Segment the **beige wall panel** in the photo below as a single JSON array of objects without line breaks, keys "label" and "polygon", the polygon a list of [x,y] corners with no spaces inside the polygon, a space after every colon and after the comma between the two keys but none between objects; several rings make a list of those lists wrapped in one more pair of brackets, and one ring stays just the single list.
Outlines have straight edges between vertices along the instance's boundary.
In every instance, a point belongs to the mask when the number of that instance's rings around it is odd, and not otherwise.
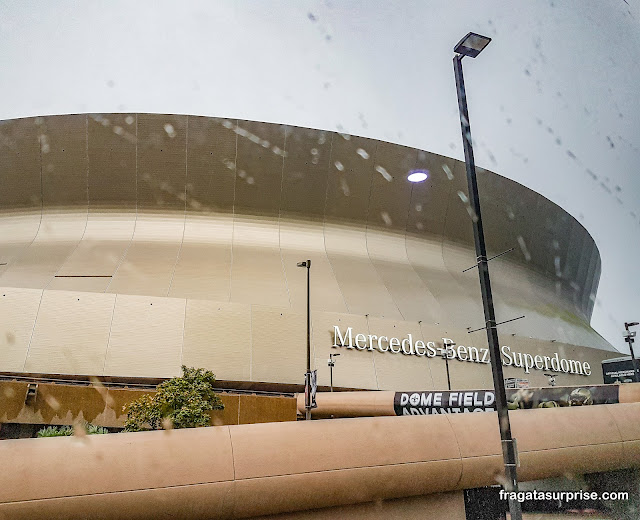
[{"label": "beige wall panel", "polygon": [[416,163],[417,168],[428,170],[428,177],[424,182],[412,184],[411,199],[408,210],[406,231],[412,235],[440,241],[443,234],[449,203],[450,194],[454,187],[454,179],[459,176],[466,176],[464,163],[460,163],[452,159],[423,151],[418,151]]},{"label": "beige wall panel", "polygon": [[[13,481],[11,486],[3,486],[0,497],[1,502],[13,501],[11,497],[21,496],[28,500],[95,494],[114,494],[120,491],[140,490],[142,481],[145,489],[186,486],[208,482],[221,482],[233,479],[233,454],[227,427],[214,428],[191,428],[180,431],[182,435],[176,436],[172,431],[160,435],[156,432],[121,433],[117,435],[102,435],[100,441],[89,435],[82,443],[76,438],[47,439],[41,444],[31,445],[33,456],[38,460],[48,462],[47,473],[49,477],[46,485],[42,485],[41,475],[29,472],[26,467],[29,463],[28,458],[11,457],[11,467],[24,477]],[[60,478],[53,468],[64,469],[77,478]],[[188,467],[168,462],[177,456],[190,463]],[[3,459],[12,453],[3,445]],[[86,472],[88,464],[95,468],[95,472]],[[117,457],[109,456],[117,451],[121,455]]]},{"label": "beige wall panel", "polygon": [[74,250],[82,237],[86,226],[87,216],[86,210],[75,213],[44,213],[36,237],[27,249],[9,265],[3,274],[2,281],[3,285],[36,288],[44,288],[49,284],[68,257]]},{"label": "beige wall panel", "polygon": [[42,197],[40,158],[39,129],[36,123],[37,118],[25,118],[20,120],[0,121],[0,184],[3,188],[0,192],[0,212],[13,208],[40,208]]},{"label": "beige wall panel", "polygon": [[356,314],[371,314],[389,318],[403,319],[400,312],[368,256],[365,228],[359,228],[325,224],[325,238],[326,250],[341,291],[350,312]]},{"label": "beige wall panel", "polygon": [[173,297],[180,297],[210,299],[216,301],[229,301],[230,297],[233,223],[233,216],[226,214],[203,216],[188,213],[186,218],[184,238],[175,270],[169,293]]},{"label": "beige wall panel", "polygon": [[42,290],[0,287],[0,371],[23,371],[27,353],[38,311],[42,294]]},{"label": "beige wall panel", "polygon": [[280,514],[276,516],[257,517],[253,520],[332,520],[338,518],[346,520],[387,520],[391,518],[401,518],[405,520],[423,520],[427,518],[431,520],[466,520],[463,491],[453,492],[398,499],[376,501],[367,503]]},{"label": "beige wall panel", "polygon": [[137,143],[136,130],[136,114],[95,114],[88,117],[88,158],[89,164],[88,183],[89,203],[90,211],[98,211],[108,208],[135,210],[136,206],[136,167],[137,163],[136,152]]},{"label": "beige wall panel", "polygon": [[278,223],[273,220],[235,216],[234,220],[231,283],[231,301],[241,303],[254,303],[277,306],[290,306],[287,282],[279,247],[279,230]]},{"label": "beige wall panel", "polygon": [[147,214],[137,216],[133,240],[114,276],[111,284],[108,288],[109,292],[132,294],[142,294],[154,296],[166,296],[169,290],[180,248],[184,231],[184,216],[169,216],[161,217]]},{"label": "beige wall panel", "polygon": [[183,338],[186,300],[141,296],[136,296],[117,294],[108,347],[104,375],[153,377],[172,377],[180,374],[181,356]]},{"label": "beige wall panel", "polygon": [[[381,352],[374,346],[373,356],[379,390],[392,390],[399,391],[417,389],[434,389],[431,371],[432,365],[431,358],[413,355],[406,355],[402,353]],[[383,344],[389,346],[389,338],[394,337],[402,341],[411,333],[413,345],[418,340],[423,340],[422,332],[418,323],[404,322],[369,317],[368,322],[369,334],[388,337]],[[393,346],[395,350],[401,348]]]},{"label": "beige wall panel", "polygon": [[234,209],[236,213],[275,216],[279,215],[282,185],[283,157],[286,146],[285,135],[285,126],[279,125],[246,121],[239,121],[237,131],[238,135],[237,144],[235,195]]},{"label": "beige wall panel", "polygon": [[460,305],[460,288],[445,265],[442,256],[442,244],[420,239],[407,234],[406,239],[406,249],[408,258],[413,268],[423,281],[427,288],[437,300],[440,306],[440,316],[431,324],[445,324],[449,326],[460,326],[460,323],[468,320],[467,310]]},{"label": "beige wall panel", "polygon": [[[330,372],[327,363],[330,353],[339,353],[333,372],[333,380],[334,386],[351,388],[378,389],[378,385],[374,365],[373,353],[367,350],[350,349],[345,347],[334,347],[334,326],[338,326],[342,335],[346,334],[349,327],[353,328],[353,335],[360,333],[366,334],[368,327],[366,316],[323,312],[313,312],[312,317],[312,370],[315,358],[315,367],[318,371],[318,385],[328,386],[330,381]],[[341,343],[338,338],[337,343]]]},{"label": "beige wall panel", "polygon": [[383,228],[404,232],[407,225],[407,217],[413,183],[409,182],[407,178],[408,172],[416,167],[418,150],[389,143],[380,142],[377,146],[374,164],[374,172],[372,180],[367,220],[368,227]]},{"label": "beige wall panel", "polygon": [[324,242],[324,230],[322,224],[301,221],[295,222],[280,219],[280,248],[285,271],[287,278],[292,309],[297,310],[306,308],[306,271],[296,266],[298,262],[311,259],[310,287],[311,297],[310,305],[312,309],[333,312],[346,312],[346,306],[332,268],[326,254]]},{"label": "beige wall panel", "polygon": [[[229,426],[234,452],[236,479],[241,480],[273,476],[318,473],[332,470],[374,468],[382,471],[384,466],[390,466],[394,469],[427,461],[452,463],[443,472],[442,479],[443,483],[452,478],[453,487],[460,475],[455,471],[461,469],[459,462],[460,452],[448,418],[443,416],[430,417],[431,428],[418,428],[420,422],[411,417],[385,417],[340,419],[313,423],[302,421],[283,424],[275,423],[235,426]],[[257,431],[262,442],[260,448],[263,453],[287,453],[285,457],[255,457]],[[358,424],[368,427],[364,436],[352,435]],[[403,432],[403,442],[395,443],[387,441],[399,431]],[[333,450],[326,450],[327,445],[333,446]],[[411,446],[411,451],[405,448]]]},{"label": "beige wall panel", "polygon": [[3,239],[2,247],[0,247],[0,283],[2,283],[2,275],[27,249],[35,237],[40,226],[41,214],[39,209],[36,213],[35,209],[34,211],[14,212],[5,211],[0,219],[0,235]]},{"label": "beige wall panel", "polygon": [[[123,213],[109,212],[107,213],[89,213],[86,229],[81,241],[65,262],[49,285],[48,289],[57,289],[62,288],[98,292],[104,292],[110,285],[111,279],[131,242],[135,225],[135,213]],[[78,278],[69,278],[72,276],[82,276]]]},{"label": "beige wall panel", "polygon": [[[456,359],[449,361],[452,388],[459,389],[493,388],[493,378],[490,363],[477,363]],[[468,333],[460,330],[452,331],[447,337],[452,339],[458,344],[455,346],[462,345],[475,347],[479,352],[479,356],[484,356],[482,349],[488,349],[488,342],[485,329],[472,333]],[[490,353],[487,351],[487,360],[490,360]]]},{"label": "beige wall panel", "polygon": [[[477,269],[471,269],[463,273],[462,271],[476,264],[476,257],[474,249],[464,247],[449,241],[444,241],[442,245],[442,256],[446,267],[457,285],[456,292],[458,312],[463,312],[461,318],[455,325],[460,328],[472,327],[472,329],[484,323],[481,292]],[[502,305],[502,301],[499,295],[494,292],[494,306]],[[502,321],[502,317],[497,317],[498,321]]]},{"label": "beige wall panel", "polygon": [[113,294],[94,294],[82,292],[58,291],[44,291],[25,367],[25,372],[100,375],[103,370],[115,298]]},{"label": "beige wall panel", "polygon": [[237,136],[235,132],[236,120],[228,120],[216,118],[189,116],[189,131],[187,147],[187,211],[195,213],[231,213],[233,209],[235,184],[236,145]]},{"label": "beige wall panel", "polygon": [[214,372],[218,379],[227,380],[250,381],[251,355],[251,313],[249,305],[223,303],[199,300],[188,300],[186,310],[183,354],[182,363],[189,366],[206,368]]},{"label": "beige wall panel", "polygon": [[440,320],[441,312],[440,307],[436,299],[430,292],[409,261],[407,255],[405,236],[367,229],[367,247],[370,259],[380,277],[383,281],[404,319],[412,321],[424,320],[430,322],[436,322]]},{"label": "beige wall panel", "polygon": [[144,211],[184,211],[186,200],[186,140],[188,121],[188,116],[156,114],[138,114],[137,119],[138,154],[137,185],[138,209]]},{"label": "beige wall panel", "polygon": [[251,361],[251,381],[271,381],[285,383],[303,383],[306,369],[306,313],[291,313],[288,308],[280,308],[251,305],[251,340],[252,344]]},{"label": "beige wall panel", "polygon": [[87,206],[88,200],[87,115],[66,115],[40,118],[41,144],[42,186],[43,204],[44,208]]},{"label": "beige wall panel", "polygon": [[[447,384],[446,365],[437,348],[441,346],[444,338],[450,337],[447,332],[456,332],[449,328],[444,328],[440,325],[436,325],[423,322],[419,324],[423,341],[428,342],[434,342],[437,353],[434,357],[428,358],[428,362],[433,383],[433,388],[442,390],[447,389]],[[417,386],[412,384],[405,390],[417,389]],[[407,384],[411,383],[407,380]]]},{"label": "beige wall panel", "polygon": [[282,197],[280,205],[281,216],[304,218],[311,220],[322,221],[324,216],[327,186],[327,179],[331,158],[331,145],[334,134],[326,131],[295,127],[289,127],[287,135],[287,156],[284,162],[282,185]]},{"label": "beige wall panel", "polygon": [[325,217],[327,221],[341,221],[366,222],[368,211],[376,153],[377,141],[343,134],[334,133],[331,148],[331,159],[328,172]]}]

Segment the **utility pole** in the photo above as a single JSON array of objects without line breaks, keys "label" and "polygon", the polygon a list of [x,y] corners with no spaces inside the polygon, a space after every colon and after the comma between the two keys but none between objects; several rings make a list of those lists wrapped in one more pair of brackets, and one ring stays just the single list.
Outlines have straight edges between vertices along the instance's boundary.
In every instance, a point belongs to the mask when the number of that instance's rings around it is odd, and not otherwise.
[{"label": "utility pole", "polygon": [[311,259],[298,263],[297,267],[306,268],[307,272],[307,336],[306,359],[305,388],[305,420],[311,420],[311,410],[313,407],[311,391],[311,367],[310,344],[310,273]]},{"label": "utility pole", "polygon": [[[499,346],[489,273],[487,255],[481,216],[476,174],[462,65],[461,60],[465,55],[474,58],[490,43],[491,39],[474,33],[468,33],[455,47],[456,54],[453,59],[461,126],[470,201],[472,212],[472,219],[477,262],[491,363],[499,426],[506,478],[505,488],[506,492],[518,492],[517,476],[517,452],[515,441],[512,437]],[[522,520],[521,504],[516,500],[509,498],[509,509],[512,520]]]},{"label": "utility pole", "polygon": [[330,353],[329,355],[330,357],[328,363],[328,365],[330,369],[330,391],[333,392],[333,369],[335,365],[335,359],[333,359],[337,356],[340,356],[340,353]]},{"label": "utility pole", "polygon": [[634,354],[633,347],[634,339],[636,335],[636,331],[629,331],[630,327],[636,326],[640,323],[636,322],[625,322],[625,327],[626,331],[623,335],[624,339],[629,345],[632,364],[634,372],[634,382],[640,382],[640,375],[638,370],[637,361]]}]

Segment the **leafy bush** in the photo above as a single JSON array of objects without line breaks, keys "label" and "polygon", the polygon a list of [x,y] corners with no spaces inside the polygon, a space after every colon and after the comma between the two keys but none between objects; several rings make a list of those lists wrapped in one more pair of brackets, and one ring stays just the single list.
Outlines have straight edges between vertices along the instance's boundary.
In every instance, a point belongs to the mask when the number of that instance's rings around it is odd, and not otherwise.
[{"label": "leafy bush", "polygon": [[219,396],[214,392],[215,376],[212,372],[204,369],[190,368],[182,365],[183,376],[173,378],[158,385],[156,394],[152,396],[147,394],[124,406],[123,410],[128,416],[125,422],[125,431],[139,431],[147,429],[174,428],[184,428],[208,426],[210,422],[209,411],[223,409],[224,406]]},{"label": "leafy bush", "polygon": [[[39,438],[65,436],[72,436],[74,433],[74,427],[70,426],[48,426],[38,431],[36,435]],[[85,423],[84,428],[87,434],[106,434],[110,432],[104,427],[94,425],[90,423]]]},{"label": "leafy bush", "polygon": [[86,430],[87,434],[91,435],[94,434],[108,434],[109,430],[106,428],[101,426],[97,426],[87,422],[86,426]]},{"label": "leafy bush", "polygon": [[69,436],[73,435],[73,428],[70,426],[49,426],[40,430],[36,433],[37,438],[53,437],[64,436]]}]

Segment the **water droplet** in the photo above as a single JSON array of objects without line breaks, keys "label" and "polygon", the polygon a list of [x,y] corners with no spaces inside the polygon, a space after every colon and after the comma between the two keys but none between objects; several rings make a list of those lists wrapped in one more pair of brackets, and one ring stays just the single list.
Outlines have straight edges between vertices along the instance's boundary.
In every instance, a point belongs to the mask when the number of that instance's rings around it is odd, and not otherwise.
[{"label": "water droplet", "polygon": [[370,156],[369,155],[364,149],[360,148],[358,148],[356,153],[362,157],[364,159],[369,159]]},{"label": "water droplet", "polygon": [[135,120],[133,116],[130,115],[125,118],[125,122],[127,125],[131,125],[133,124]]},{"label": "water droplet", "polygon": [[164,126],[164,129],[167,134],[170,138],[174,138],[177,135],[174,128],[170,123],[166,123]]},{"label": "water droplet", "polygon": [[393,178],[387,171],[385,168],[379,165],[375,165],[375,170],[383,176],[383,178],[389,182],[392,182]]},{"label": "water droplet", "polygon": [[346,197],[350,196],[350,190],[348,185],[343,176],[341,179],[341,187],[343,192]]},{"label": "water droplet", "polygon": [[385,224],[385,225],[390,226],[392,225],[392,220],[388,213],[386,212],[381,212],[381,217]]},{"label": "water droplet", "polygon": [[442,167],[442,168],[446,175],[449,181],[453,180],[454,178],[454,176],[450,168],[447,164],[443,164]]},{"label": "water droplet", "polygon": [[342,171],[344,171],[344,167],[342,163],[340,161],[336,161],[334,164],[337,170]]}]

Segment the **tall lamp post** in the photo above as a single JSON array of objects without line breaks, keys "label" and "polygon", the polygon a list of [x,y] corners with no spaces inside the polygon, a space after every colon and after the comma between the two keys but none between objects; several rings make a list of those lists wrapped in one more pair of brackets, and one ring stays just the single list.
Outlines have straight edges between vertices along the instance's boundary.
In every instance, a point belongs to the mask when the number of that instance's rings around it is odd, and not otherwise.
[{"label": "tall lamp post", "polygon": [[[517,492],[517,476],[516,465],[517,456],[515,442],[512,438],[504,382],[490,281],[476,176],[462,65],[461,61],[465,55],[474,58],[491,42],[490,38],[470,32],[454,48],[455,56],[453,60],[467,176],[470,204],[474,213],[473,226],[477,262],[491,363],[506,479],[505,489],[509,492]],[[509,499],[509,509],[512,520],[522,520],[521,505],[517,500]]]},{"label": "tall lamp post", "polygon": [[306,260],[297,264],[297,267],[306,268],[307,272],[307,336],[306,363],[305,386],[305,420],[311,420],[311,414],[312,405],[311,400],[311,373],[310,350],[310,272],[311,260]]},{"label": "tall lamp post", "polygon": [[634,338],[636,335],[636,331],[629,331],[630,327],[639,325],[639,322],[625,322],[625,327],[626,331],[623,335],[626,341],[629,345],[632,364],[634,372],[634,382],[640,382],[640,380],[637,365],[637,361],[634,354],[633,348]]}]

